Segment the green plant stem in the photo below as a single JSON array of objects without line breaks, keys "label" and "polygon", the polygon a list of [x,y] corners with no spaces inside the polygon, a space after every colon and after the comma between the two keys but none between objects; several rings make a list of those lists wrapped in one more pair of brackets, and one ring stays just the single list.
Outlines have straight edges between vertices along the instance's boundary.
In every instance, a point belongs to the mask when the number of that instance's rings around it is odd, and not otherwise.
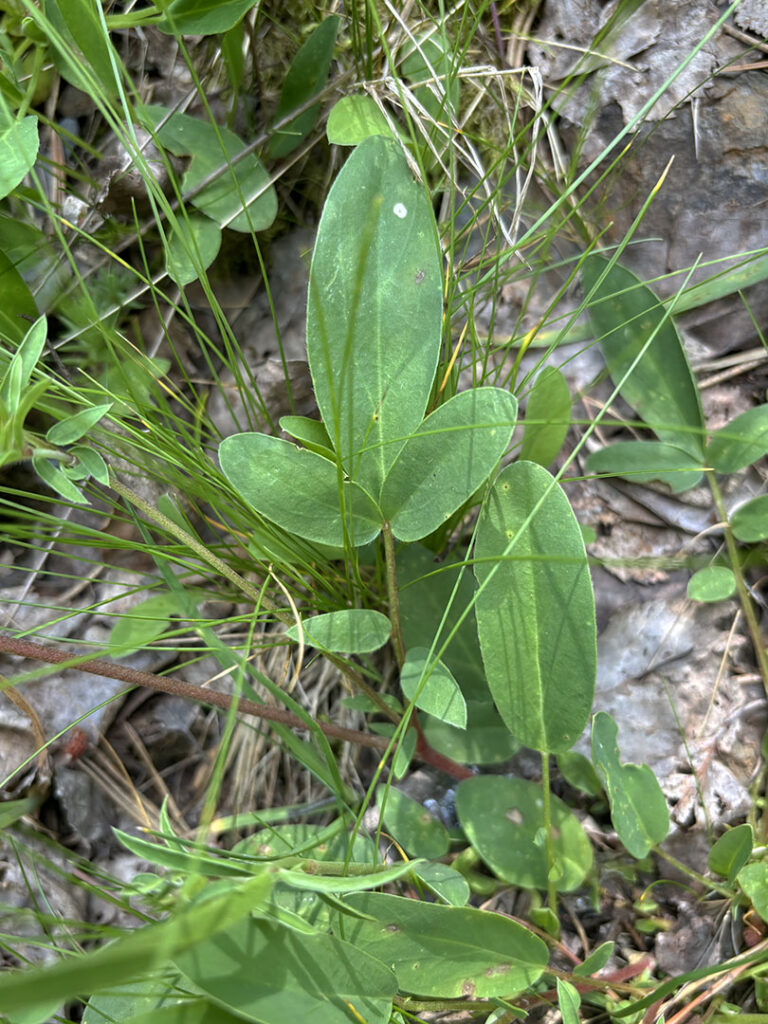
[{"label": "green plant stem", "polygon": [[682,873],[690,877],[699,883],[708,890],[712,890],[724,897],[731,900],[736,896],[735,892],[724,885],[704,876],[681,862],[676,858],[657,846],[652,849],[658,856],[666,861]]},{"label": "green plant stem", "polygon": [[715,473],[711,470],[707,470],[707,478],[720,522],[722,523],[727,552],[736,584],[737,594],[751,638],[758,667],[766,694],[768,696],[768,656],[753,603],[743,576],[738,547],[732,531],[727,512]]},{"label": "green plant stem", "polygon": [[554,848],[552,831],[550,777],[549,753],[541,752],[542,774],[543,808],[544,825],[546,834],[547,895],[549,909],[557,915],[557,898],[556,887],[553,875],[554,863]]},{"label": "green plant stem", "polygon": [[382,531],[384,542],[387,588],[389,604],[389,613],[392,626],[392,641],[398,666],[401,669],[405,660],[405,649],[402,632],[399,608],[399,601],[396,578],[396,569],[394,545],[394,539],[389,522],[383,522]]}]

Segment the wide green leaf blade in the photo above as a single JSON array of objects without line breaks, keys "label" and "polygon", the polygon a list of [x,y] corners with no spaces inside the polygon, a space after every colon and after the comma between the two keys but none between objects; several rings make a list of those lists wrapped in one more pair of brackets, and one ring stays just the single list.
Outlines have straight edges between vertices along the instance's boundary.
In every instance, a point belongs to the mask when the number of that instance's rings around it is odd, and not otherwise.
[{"label": "wide green leaf blade", "polygon": [[761,495],[738,507],[731,515],[730,522],[734,536],[739,540],[745,543],[754,543],[768,538],[768,495]]},{"label": "wide green leaf blade", "polygon": [[660,438],[700,458],[703,453],[704,422],[699,393],[685,350],[675,325],[653,292],[632,272],[615,263],[598,286],[598,280],[608,266],[608,260],[592,254],[584,262],[582,269],[584,289],[589,295],[589,313],[611,377],[625,399]]},{"label": "wide green leaf blade", "polygon": [[[426,647],[412,647],[408,651],[401,670],[400,683],[402,691],[407,701],[414,701],[415,706],[440,720],[460,729],[465,728],[467,719],[466,702],[456,681],[448,668],[440,660],[433,664]],[[426,682],[421,681],[430,669]]]},{"label": "wide green leaf blade", "polygon": [[185,219],[179,219],[176,226],[170,233],[166,250],[166,268],[169,276],[181,288],[198,279],[201,275],[213,262],[218,254],[221,243],[221,229],[215,221],[204,215],[192,215]]},{"label": "wide green leaf blade", "polygon": [[[547,889],[547,861],[544,834],[543,800],[541,786],[530,781],[489,775],[463,780],[456,789],[456,809],[460,822],[472,845],[497,876],[508,883],[528,888]],[[555,884],[558,891],[571,891],[581,884],[592,866],[593,855],[591,845],[578,820],[561,800],[553,795],[551,799],[551,814],[553,829]]]},{"label": "wide green leaf blade", "polygon": [[716,841],[709,851],[708,864],[710,870],[727,878],[728,882],[732,883],[741,869],[748,861],[753,849],[754,837],[752,826],[748,823],[744,823],[728,830]]},{"label": "wide green leaf blade", "polygon": [[592,729],[592,752],[595,768],[604,784],[611,808],[611,820],[623,844],[630,854],[637,858],[644,858],[651,848],[665,838],[669,829],[669,819],[666,801],[653,772],[647,765],[620,764],[617,742],[617,727],[612,717],[604,712],[598,712],[594,717]]},{"label": "wide green leaf blade", "polygon": [[112,403],[104,403],[84,409],[60,421],[50,428],[46,434],[46,440],[52,444],[59,446],[69,445],[80,439],[101,420],[112,407]]},{"label": "wide green leaf blade", "polygon": [[370,135],[392,136],[393,132],[388,124],[384,115],[371,97],[367,95],[353,95],[342,98],[334,105],[329,114],[326,129],[328,141],[333,144],[349,146],[357,145]]},{"label": "wide green leaf blade", "polygon": [[346,473],[376,496],[404,440],[422,421],[436,368],[442,329],[442,272],[433,213],[424,189],[414,181],[398,144],[372,136],[361,143],[350,156],[329,193],[319,227],[310,273],[307,320],[307,352],[319,410]]},{"label": "wide green leaf blade", "polygon": [[697,485],[703,477],[702,458],[692,455],[678,447],[664,442],[644,441],[629,441],[615,443],[591,453],[586,460],[586,468],[589,473],[622,477],[632,482],[641,483],[653,480],[662,482],[669,486],[673,494],[681,493]]},{"label": "wide green leaf blade", "polygon": [[165,16],[156,26],[160,31],[171,34],[207,35],[225,32],[232,28],[259,0],[173,0],[165,9]]},{"label": "wide green leaf blade", "polygon": [[382,785],[377,788],[377,803],[382,812],[382,818],[385,829],[410,856],[437,860],[449,851],[450,841],[446,828],[423,806],[406,794],[395,788]]},{"label": "wide green leaf blade", "polygon": [[759,915],[764,921],[768,922],[768,863],[762,860],[745,865],[737,874],[737,881]]},{"label": "wide green leaf blade", "polygon": [[[391,630],[390,620],[383,614],[374,610],[364,609],[345,609],[334,612],[313,616],[302,621],[305,643],[323,650],[348,654],[369,652],[379,649],[388,641]],[[299,629],[295,624],[286,631],[288,636],[295,641],[299,641]]]},{"label": "wide green leaf blade", "polygon": [[404,541],[417,541],[442,526],[459,507],[471,497],[493,470],[509,445],[517,414],[517,403],[515,397],[500,388],[482,387],[459,393],[429,415],[405,442],[387,475],[381,493],[380,504],[395,536]]},{"label": "wide green leaf blade", "polygon": [[47,30],[43,23],[39,26],[46,36],[46,41],[54,48],[56,65],[66,80],[76,87],[93,96],[96,84],[110,97],[117,93],[116,70],[122,68],[122,63],[114,49],[99,15],[96,0],[44,0],[42,8],[54,31]]},{"label": "wide green leaf blade", "polygon": [[707,603],[719,602],[732,596],[736,590],[736,581],[734,573],[728,566],[707,566],[694,573],[688,582],[687,589],[687,596],[692,600]]},{"label": "wide green leaf blade", "polygon": [[[278,123],[294,110],[304,105],[321,91],[327,80],[340,19],[337,14],[324,19],[309,36],[297,52],[283,81],[280,98],[273,123]],[[318,117],[319,105],[314,105],[294,118],[274,135],[268,146],[268,154],[273,159],[280,159],[292,152],[311,131]]]},{"label": "wide green leaf blade", "polygon": [[566,380],[561,371],[554,367],[544,367],[537,377],[528,399],[525,418],[523,438],[519,456],[522,460],[535,462],[546,468],[555,458],[561,449],[570,425],[571,403],[570,391]]},{"label": "wide green leaf blade", "polygon": [[497,764],[509,760],[520,747],[487,697],[483,700],[468,699],[466,703],[467,725],[462,729],[428,716],[420,721],[426,741],[437,751],[459,763],[477,765]]},{"label": "wide green leaf blade", "polygon": [[400,988],[415,995],[438,998],[489,998],[495,996],[512,996],[531,986],[542,974],[548,959],[546,945],[519,924],[503,916],[470,908],[441,906],[381,893],[364,893],[348,897],[344,901],[354,910],[376,920],[340,917],[339,928],[349,942],[392,966]]},{"label": "wide green leaf blade", "polygon": [[547,471],[534,463],[517,462],[501,472],[480,514],[475,547],[475,574],[480,585],[476,606],[478,632],[489,689],[503,720],[516,738],[533,749],[554,753],[570,748],[586,725],[592,703],[596,670],[596,630],[594,598],[581,531],[565,495]]},{"label": "wide green leaf blade", "polygon": [[39,144],[38,139],[37,118],[31,115],[14,122],[0,130],[0,199],[5,198],[23,179],[35,162]]},{"label": "wide green leaf blade", "polygon": [[742,469],[756,461],[768,452],[768,403],[748,410],[714,433],[706,449],[706,460],[718,473],[730,473]]},{"label": "wide green leaf blade", "polygon": [[[345,524],[350,543],[359,546],[369,542],[379,533],[382,521],[376,505],[360,487],[348,480],[340,486],[336,465],[309,450],[298,448],[290,442],[259,433],[244,433],[230,436],[221,443],[219,453],[221,468],[230,483],[255,510],[287,531],[314,542],[342,547],[345,540]],[[341,519],[340,492],[344,496],[346,520]]]},{"label": "wide green leaf blade", "polygon": [[361,1018],[371,1024],[387,1024],[397,984],[392,972],[379,961],[360,948],[329,935],[307,935],[263,921],[245,919],[174,960],[182,973],[221,1006],[259,1024],[284,1024],[288,1021],[311,1021],[318,1024],[359,1024]]}]

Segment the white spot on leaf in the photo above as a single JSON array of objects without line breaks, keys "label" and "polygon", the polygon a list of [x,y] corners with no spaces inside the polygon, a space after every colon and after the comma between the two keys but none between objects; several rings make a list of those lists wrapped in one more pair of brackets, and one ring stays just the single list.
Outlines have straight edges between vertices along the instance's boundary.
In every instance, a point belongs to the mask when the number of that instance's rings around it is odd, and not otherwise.
[{"label": "white spot on leaf", "polygon": [[396,203],[393,208],[393,212],[398,218],[403,219],[407,216],[407,210],[406,206],[402,203]]}]

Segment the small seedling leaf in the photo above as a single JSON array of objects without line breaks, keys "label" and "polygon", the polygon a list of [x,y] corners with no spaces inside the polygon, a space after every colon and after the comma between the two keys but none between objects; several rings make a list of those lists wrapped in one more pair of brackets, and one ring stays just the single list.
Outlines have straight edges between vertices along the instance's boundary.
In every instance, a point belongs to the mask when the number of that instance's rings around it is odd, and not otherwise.
[{"label": "small seedling leaf", "polygon": [[594,598],[581,531],[566,496],[546,470],[531,462],[517,462],[501,472],[483,507],[477,528],[475,576],[481,586],[476,605],[478,631],[489,688],[501,716],[514,736],[525,745],[541,751],[556,752],[570,748],[586,725],[592,703],[596,670],[596,631]]},{"label": "small seedling leaf", "polygon": [[561,448],[570,425],[571,399],[567,382],[561,372],[555,367],[545,367],[539,374],[529,396],[525,415],[523,439],[520,452],[520,459],[537,463],[545,468],[555,459]]},{"label": "small seedling leaf", "polygon": [[401,990],[427,998],[492,998],[496,996],[513,996],[531,986],[542,974],[548,959],[546,944],[508,917],[470,908],[441,906],[381,893],[362,893],[347,898],[345,902],[356,912],[372,918],[344,917],[344,935],[353,946],[392,966]]},{"label": "small seedling leaf", "polygon": [[581,1003],[581,998],[579,993],[575,986],[569,982],[559,978],[556,979],[557,987],[558,1004],[561,1014],[562,1020],[562,1024],[580,1024],[579,1011]]},{"label": "small seedling leaf", "polygon": [[256,5],[259,0],[174,0],[165,8],[165,17],[155,26],[167,34],[208,35],[226,32],[235,26],[252,7]]},{"label": "small seedling leaf", "polygon": [[651,849],[665,838],[669,829],[669,816],[664,795],[652,770],[647,765],[621,764],[616,740],[618,730],[612,716],[600,711],[594,716],[592,730],[592,752],[595,769],[602,780],[610,802],[612,822],[624,846],[631,855],[639,859],[645,857]]},{"label": "small seedling leaf", "polygon": [[667,485],[675,495],[690,489],[699,483],[703,475],[702,460],[675,446],[664,442],[644,441],[617,442],[590,454],[586,461],[586,469],[590,473],[623,477],[631,482],[659,481]]},{"label": "small seedling leaf", "polygon": [[589,313],[601,346],[608,370],[615,384],[620,387],[622,396],[662,440],[685,450],[700,459],[703,452],[704,422],[699,393],[685,350],[675,325],[654,293],[632,272],[615,263],[598,286],[598,281],[610,262],[601,256],[590,255],[582,266],[584,289],[590,296]]},{"label": "small seedling leaf", "polygon": [[433,212],[423,188],[414,181],[398,144],[378,137],[367,138],[354,150],[331,188],[320,223],[310,273],[307,320],[307,351],[319,410],[346,473],[376,496],[406,437],[421,425],[436,368],[442,331],[442,272]]},{"label": "small seedling leaf", "polygon": [[393,973],[379,961],[357,946],[325,934],[308,935],[262,920],[244,919],[229,927],[226,933],[215,936],[176,958],[176,963],[183,974],[218,1004],[249,1020],[270,1024],[282,1024],[289,1020],[317,1021],[321,1024],[348,1024],[358,1018],[372,1024],[385,1024],[389,1020],[396,983]]},{"label": "small seedling leaf", "polygon": [[279,424],[282,430],[298,441],[305,447],[327,458],[334,459],[332,444],[324,425],[321,421],[302,416],[289,415],[281,418]]},{"label": "small seedling leaf", "polygon": [[[321,91],[328,77],[340,18],[334,14],[322,21],[301,46],[293,60],[283,82],[280,98],[273,123],[277,123],[310,100]],[[303,112],[274,134],[268,145],[268,154],[273,159],[282,159],[294,150],[311,131],[318,117],[319,105],[314,105]]]},{"label": "small seedling leaf", "polygon": [[709,851],[708,864],[710,870],[726,878],[731,884],[751,856],[754,840],[752,825],[745,823],[728,830],[717,840]]},{"label": "small seedling leaf", "polygon": [[381,812],[385,829],[410,856],[425,858],[430,860],[440,858],[448,852],[450,844],[449,836],[444,826],[421,804],[396,788],[382,785],[377,788],[377,802]]},{"label": "small seedling leaf", "polygon": [[381,516],[373,501],[360,487],[349,481],[340,484],[336,465],[323,457],[284,440],[257,433],[231,435],[220,444],[219,455],[222,471],[232,485],[255,510],[284,529],[307,540],[340,547],[344,545],[345,532],[340,505],[340,492],[343,488],[348,536],[353,545],[363,545],[377,536],[381,527]]},{"label": "small seedling leaf", "polygon": [[714,433],[706,449],[706,460],[718,473],[730,473],[742,469],[758,460],[768,452],[768,403],[748,410]]},{"label": "small seedling leaf", "polygon": [[23,179],[35,162],[39,146],[37,120],[35,116],[29,115],[0,130],[0,199],[5,198]]},{"label": "small seedling leaf", "polygon": [[[313,616],[302,621],[305,644],[324,650],[349,654],[370,652],[379,649],[388,641],[391,630],[390,620],[383,614],[374,610],[362,609],[344,609],[334,612]],[[299,642],[299,628],[296,624],[285,631],[292,640]]]},{"label": "small seedling leaf", "polygon": [[579,976],[588,977],[600,971],[608,963],[614,952],[615,946],[615,942],[611,941],[605,941],[598,946],[582,963],[573,969],[573,973]]},{"label": "small seedling leaf", "polygon": [[[547,889],[547,868],[545,848],[541,841],[544,825],[542,786],[529,781],[488,775],[464,780],[458,784],[456,795],[456,808],[460,822],[475,850],[502,881],[526,888]],[[593,857],[591,845],[578,820],[562,801],[553,795],[550,800],[557,891],[571,891],[581,884],[592,866]]]},{"label": "small seedling leaf", "polygon": [[371,97],[364,95],[355,95],[341,98],[330,111],[326,129],[328,141],[333,144],[348,146],[357,145],[369,136],[378,135],[392,137],[393,133],[384,115]]},{"label": "small seedling leaf", "polygon": [[[415,647],[409,649],[401,671],[400,680],[401,689],[406,699],[414,702],[416,706],[441,721],[460,729],[465,729],[467,720],[467,712],[465,699],[454,677],[442,662],[430,660],[428,648]],[[422,681],[429,667],[429,674],[424,683]]]},{"label": "small seedling leaf", "polygon": [[86,476],[91,476],[100,484],[107,486],[109,482],[109,470],[102,456],[96,451],[86,446],[77,445],[69,449],[68,455],[78,460],[79,464],[83,467]]},{"label": "small seedling leaf", "polygon": [[53,490],[66,500],[78,504],[87,504],[87,500],[83,494],[60,469],[47,457],[37,455],[32,458],[33,468],[40,478]]},{"label": "small seedling leaf", "polygon": [[762,495],[745,503],[735,510],[730,519],[731,528],[735,537],[745,543],[755,543],[768,538],[768,495]]},{"label": "small seedling leaf", "polygon": [[517,403],[515,397],[500,388],[482,387],[460,393],[430,414],[405,442],[387,475],[381,492],[380,505],[396,537],[405,541],[419,540],[443,525],[457,509],[471,497],[494,469],[509,445],[517,414]]},{"label": "small seedling leaf", "polygon": [[689,580],[687,588],[687,595],[692,600],[709,603],[724,600],[732,596],[736,589],[736,581],[732,570],[724,566],[710,566],[696,572]]},{"label": "small seedling leaf", "polygon": [[57,446],[63,446],[71,444],[83,437],[92,427],[96,425],[111,408],[113,403],[104,403],[81,411],[53,425],[46,434],[46,440],[50,443]]}]

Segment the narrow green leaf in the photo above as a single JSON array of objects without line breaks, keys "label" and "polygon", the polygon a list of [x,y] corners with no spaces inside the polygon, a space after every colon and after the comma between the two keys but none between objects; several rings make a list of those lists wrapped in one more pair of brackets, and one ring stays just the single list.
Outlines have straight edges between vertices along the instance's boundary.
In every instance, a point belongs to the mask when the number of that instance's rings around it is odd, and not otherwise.
[{"label": "narrow green leaf", "polygon": [[752,826],[748,823],[744,823],[728,830],[717,840],[709,851],[708,864],[710,870],[726,878],[732,884],[736,877],[751,855],[754,841]]},{"label": "narrow green leaf", "polygon": [[87,504],[87,500],[83,494],[58,467],[47,457],[40,455],[34,455],[32,459],[33,468],[40,478],[54,491],[68,501],[78,504]]},{"label": "narrow green leaf", "polygon": [[96,83],[111,97],[118,93],[114,69],[123,67],[102,24],[96,4],[98,0],[44,0],[43,10],[55,31],[46,33],[44,26],[40,26],[45,34],[47,43],[55,49],[57,66],[66,80],[88,94],[93,95]]},{"label": "narrow green leaf", "polygon": [[377,802],[381,812],[385,829],[410,856],[432,860],[443,856],[449,851],[450,841],[446,828],[421,804],[396,788],[380,785],[377,790]]},{"label": "narrow green leaf", "polygon": [[182,288],[194,281],[212,264],[218,254],[221,243],[221,229],[215,221],[204,215],[192,215],[185,219],[179,219],[176,226],[169,235],[166,253],[166,268],[168,274],[178,287]]},{"label": "narrow green leaf", "polygon": [[444,524],[456,510],[470,498],[495,468],[509,445],[517,414],[517,403],[515,397],[500,388],[480,387],[456,395],[427,417],[405,442],[387,475],[381,491],[380,506],[396,537],[407,542],[421,539]]},{"label": "narrow green leaf", "polygon": [[442,272],[433,211],[422,187],[415,183],[398,145],[376,136],[364,140],[352,153],[329,193],[320,224],[310,272],[307,320],[307,351],[319,410],[346,473],[376,496],[405,438],[422,422],[437,364],[442,328]]},{"label": "narrow green leaf", "polygon": [[76,458],[86,472],[86,475],[92,476],[95,480],[105,486],[109,484],[109,470],[102,456],[96,451],[86,446],[77,445],[69,449],[68,453],[71,457]]},{"label": "narrow green leaf", "polygon": [[[328,77],[340,18],[335,14],[324,19],[303,43],[293,60],[283,81],[280,98],[273,123],[277,123],[296,109],[304,105],[322,90]],[[315,105],[296,117],[274,135],[268,145],[269,156],[273,159],[280,159],[292,152],[311,131],[318,117],[319,105]]]},{"label": "narrow green leaf", "polygon": [[333,144],[348,146],[357,145],[369,136],[378,135],[392,137],[393,133],[384,115],[371,97],[367,95],[354,95],[342,98],[334,105],[329,114],[326,130],[328,141]]},{"label": "narrow green leaf", "polygon": [[[313,616],[302,621],[305,643],[323,650],[348,654],[370,652],[378,649],[386,643],[391,633],[391,624],[389,619],[381,613],[374,610],[362,609],[344,609],[334,612]],[[299,642],[299,627],[294,625],[285,632],[292,640]]]},{"label": "narrow green leaf", "polygon": [[[462,780],[456,789],[456,809],[461,824],[474,848],[497,876],[503,881],[526,888],[548,889],[546,849],[543,840],[544,821],[542,787],[530,781],[489,775]],[[581,884],[592,866],[593,857],[591,845],[578,820],[561,800],[553,795],[551,799],[551,816],[553,831],[555,882],[558,891],[571,891]]]},{"label": "narrow green leaf", "polygon": [[112,403],[105,403],[85,409],[53,425],[46,434],[46,440],[50,443],[57,446],[63,446],[71,444],[82,437],[106,415],[112,407]]},{"label": "narrow green leaf", "polygon": [[219,453],[221,468],[230,483],[255,510],[284,529],[308,540],[340,547],[344,545],[344,527],[339,498],[341,489],[344,496],[348,536],[352,544],[359,546],[371,541],[380,531],[382,519],[372,499],[357,485],[348,481],[340,486],[336,464],[316,454],[284,440],[257,433],[231,435],[220,444]]},{"label": "narrow green leaf", "polygon": [[[448,668],[441,661],[431,664],[428,648],[416,647],[408,650],[400,675],[400,686],[405,697],[409,702],[414,701],[416,706],[441,721],[461,729],[466,727],[467,715],[466,702],[456,681]],[[425,683],[421,683],[429,667],[431,670]]]},{"label": "narrow green leaf", "polygon": [[752,904],[755,910],[764,921],[768,922],[768,862],[761,860],[745,865],[737,874],[736,879],[741,888]]},{"label": "narrow green leaf", "polygon": [[11,343],[18,345],[26,335],[29,319],[37,320],[39,313],[33,297],[24,280],[4,252],[0,251],[0,292],[2,299],[0,306],[0,334]]},{"label": "narrow green leaf", "polygon": [[687,595],[692,600],[709,603],[724,600],[732,596],[736,589],[736,581],[732,570],[725,566],[710,566],[695,572],[688,582]]},{"label": "narrow green leaf", "polygon": [[652,847],[663,841],[669,831],[669,819],[665,797],[652,770],[646,765],[620,764],[617,742],[617,726],[611,716],[599,711],[594,717],[592,729],[592,752],[595,768],[605,787],[611,809],[611,820],[622,843],[630,854],[639,859],[645,857]]},{"label": "narrow green leaf", "polygon": [[538,375],[527,402],[523,437],[519,459],[537,463],[546,468],[555,458],[561,449],[570,425],[571,399],[569,387],[563,374],[556,367],[544,367]]},{"label": "narrow green leaf", "polygon": [[37,119],[34,115],[28,115],[20,120],[12,122],[9,126],[0,132],[0,199],[6,197],[23,179],[32,167],[36,159],[39,145]]},{"label": "narrow green leaf", "polygon": [[389,1020],[396,983],[393,973],[379,961],[357,946],[328,935],[306,935],[263,921],[245,918],[227,930],[176,958],[176,965],[189,979],[219,1005],[259,1024],[284,1024],[288,1021],[310,1021],[322,1024],[359,1024],[361,1019],[370,1024],[385,1024]]},{"label": "narrow green leaf", "polygon": [[555,753],[570,748],[586,725],[592,703],[596,670],[596,632],[594,598],[581,531],[564,493],[545,469],[531,462],[517,462],[501,472],[482,510],[477,528],[475,576],[484,587],[478,594],[476,609],[479,636],[489,689],[503,720],[516,738],[533,749]]},{"label": "narrow green leaf", "polygon": [[581,964],[574,967],[573,973],[579,976],[588,977],[598,972],[607,964],[614,952],[615,948],[615,941],[606,941],[597,946],[593,951]]},{"label": "narrow green leaf", "polygon": [[664,442],[642,441],[617,442],[591,453],[586,460],[586,470],[590,473],[620,476],[632,482],[660,481],[668,486],[674,494],[681,493],[697,485],[703,477],[702,459],[692,455],[678,447]]},{"label": "narrow green leaf", "polygon": [[580,1024],[579,1011],[581,1003],[581,997],[576,987],[569,982],[559,978],[556,979],[557,987],[558,1003],[562,1019],[562,1024]]},{"label": "narrow green leaf", "polygon": [[421,862],[418,861],[396,863],[393,867],[383,866],[364,875],[334,876],[324,876],[308,871],[282,869],[279,874],[280,880],[302,891],[327,893],[331,894],[359,892],[392,883],[410,874],[411,870]]},{"label": "narrow green leaf", "polygon": [[768,495],[761,495],[738,507],[731,516],[730,523],[734,536],[739,540],[745,543],[754,543],[768,538]]},{"label": "narrow green leaf", "polygon": [[589,313],[601,346],[608,370],[615,384],[620,386],[622,396],[654,431],[659,439],[681,448],[698,459],[703,455],[704,422],[699,393],[684,347],[674,324],[655,295],[632,272],[615,263],[598,287],[597,282],[609,264],[605,258],[592,254],[583,262],[582,273],[585,292],[591,293]]},{"label": "narrow green leaf", "polygon": [[413,873],[429,889],[448,905],[461,907],[467,905],[470,895],[470,887],[463,875],[448,864],[436,863],[428,863],[420,865]]},{"label": "narrow green leaf", "polygon": [[768,452],[768,403],[748,410],[714,433],[706,449],[706,460],[718,473],[731,473],[751,465]]},{"label": "narrow green leaf", "polygon": [[252,7],[256,5],[259,0],[173,0],[165,9],[164,19],[157,23],[156,27],[166,34],[208,35],[226,32],[235,26]]}]

